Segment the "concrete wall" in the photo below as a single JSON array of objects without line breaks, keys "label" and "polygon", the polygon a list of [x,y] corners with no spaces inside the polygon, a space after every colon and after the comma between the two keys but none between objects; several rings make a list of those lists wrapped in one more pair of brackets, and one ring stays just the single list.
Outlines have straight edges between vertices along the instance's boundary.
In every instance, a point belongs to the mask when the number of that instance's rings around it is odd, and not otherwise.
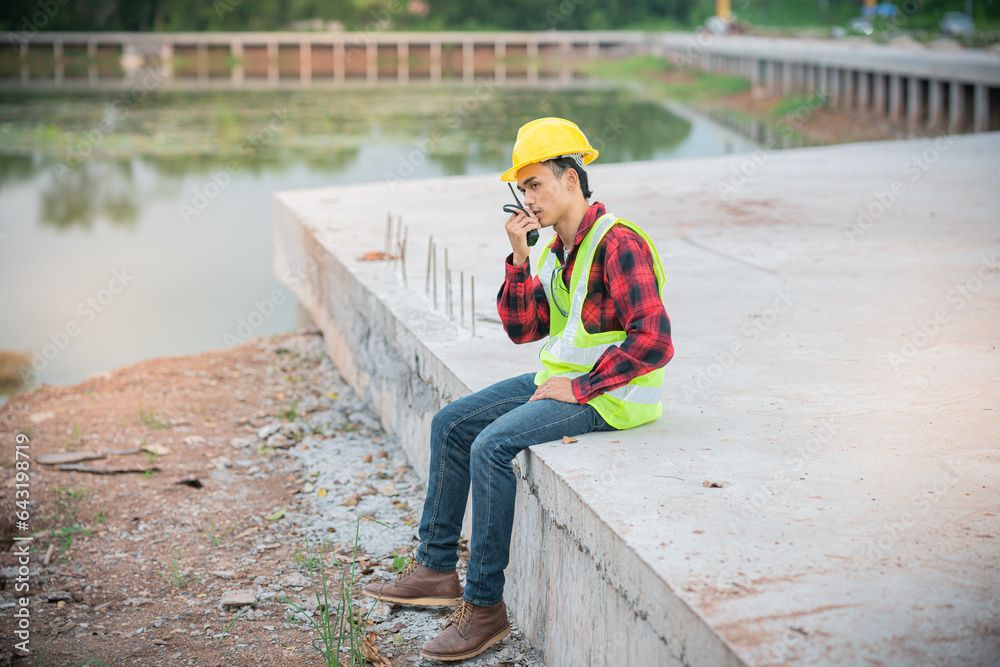
[{"label": "concrete wall", "polygon": [[520,483],[505,596],[512,600],[515,616],[552,667],[568,665],[659,667],[704,666],[722,667],[745,665],[732,648],[708,623],[673,591],[668,583],[626,546],[621,538],[563,478],[530,450],[515,460]]}]

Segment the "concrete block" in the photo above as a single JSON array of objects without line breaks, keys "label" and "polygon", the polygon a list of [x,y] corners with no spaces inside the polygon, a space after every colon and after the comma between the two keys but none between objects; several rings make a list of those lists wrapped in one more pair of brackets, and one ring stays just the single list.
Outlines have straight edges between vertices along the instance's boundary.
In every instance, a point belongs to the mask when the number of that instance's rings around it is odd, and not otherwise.
[{"label": "concrete block", "polygon": [[[517,457],[519,488],[506,599],[513,617],[552,665],[991,664],[1000,652],[1000,595],[996,585],[1000,562],[1000,460],[996,455],[996,409],[1000,402],[1000,361],[992,342],[1000,325],[1000,247],[995,220],[1000,192],[990,184],[1000,156],[1000,133],[803,149],[716,158],[590,166],[591,183],[612,212],[639,223],[657,243],[667,274],[665,301],[674,326],[677,355],[667,368],[662,419],[630,431],[583,435],[576,444],[538,444]],[[490,297],[502,280],[507,241],[500,210],[510,194],[493,174],[276,193],[274,198],[275,271],[325,333],[327,349],[348,380],[371,401],[386,428],[398,435],[418,474],[425,475],[429,420],[438,406],[499,379],[537,368],[538,343],[516,347],[505,337]],[[450,249],[450,269],[475,275],[484,300],[477,302],[477,337],[433,308],[422,290],[426,258],[418,241],[432,234]],[[408,290],[393,268],[356,258],[382,247],[385,211],[404,212],[412,247]],[[719,189],[756,156],[757,168],[731,190]]]}]

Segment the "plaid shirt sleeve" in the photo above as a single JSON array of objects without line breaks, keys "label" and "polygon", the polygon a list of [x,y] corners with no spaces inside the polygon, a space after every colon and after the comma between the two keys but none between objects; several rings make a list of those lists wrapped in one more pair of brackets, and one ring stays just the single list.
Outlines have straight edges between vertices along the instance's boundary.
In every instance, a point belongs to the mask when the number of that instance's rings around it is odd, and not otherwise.
[{"label": "plaid shirt sleeve", "polygon": [[[626,334],[626,339],[619,345],[612,346],[603,353],[590,373],[574,379],[572,385],[574,394],[581,405],[601,394],[624,385],[639,376],[666,365],[673,355],[670,324],[657,284],[653,258],[649,247],[639,235],[622,225],[615,225],[602,242],[605,247],[603,279],[606,292],[612,299],[615,313]],[[596,330],[584,311],[583,318],[589,331]],[[592,273],[591,280],[599,277]]]},{"label": "plaid shirt sleeve", "polygon": [[498,293],[497,300],[498,313],[508,336],[516,345],[536,341],[548,335],[550,323],[548,303],[542,285],[537,277],[532,277],[530,267],[530,259],[518,268],[512,264],[513,252],[507,258],[505,265],[505,280]]}]

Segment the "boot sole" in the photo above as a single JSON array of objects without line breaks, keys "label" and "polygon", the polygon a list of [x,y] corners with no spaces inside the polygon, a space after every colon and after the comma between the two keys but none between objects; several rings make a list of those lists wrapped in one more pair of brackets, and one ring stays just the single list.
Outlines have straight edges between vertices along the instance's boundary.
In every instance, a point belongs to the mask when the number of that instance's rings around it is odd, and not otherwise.
[{"label": "boot sole", "polygon": [[425,658],[441,661],[458,661],[470,658],[480,654],[510,634],[510,624],[508,626],[488,639],[485,643],[476,650],[457,655],[437,655],[421,651],[421,656]]},{"label": "boot sole", "polygon": [[362,589],[363,594],[371,598],[383,601],[397,604],[428,607],[435,607],[456,606],[460,605],[462,601],[462,597],[450,598],[438,597],[405,598],[378,594],[374,594]]}]

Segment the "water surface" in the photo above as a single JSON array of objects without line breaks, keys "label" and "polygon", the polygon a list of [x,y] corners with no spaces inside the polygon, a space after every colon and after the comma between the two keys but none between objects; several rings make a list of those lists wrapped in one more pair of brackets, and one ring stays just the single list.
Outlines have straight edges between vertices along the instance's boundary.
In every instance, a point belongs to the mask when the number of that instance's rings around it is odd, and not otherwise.
[{"label": "water surface", "polygon": [[411,178],[502,172],[508,167],[513,137],[522,123],[547,114],[575,119],[601,151],[600,163],[705,156],[751,150],[752,144],[715,130],[711,124],[683,119],[624,90],[517,90],[481,84],[475,88],[343,89],[322,91],[204,92],[150,92],[138,100],[119,93],[41,94],[6,93],[0,97],[0,280],[6,289],[0,292],[0,350],[26,350],[39,367],[33,383],[76,383],[89,375],[152,357],[198,352],[230,345],[248,330],[240,324],[266,299],[280,302],[251,331],[268,335],[296,327],[294,299],[272,272],[271,193],[278,190]]}]

